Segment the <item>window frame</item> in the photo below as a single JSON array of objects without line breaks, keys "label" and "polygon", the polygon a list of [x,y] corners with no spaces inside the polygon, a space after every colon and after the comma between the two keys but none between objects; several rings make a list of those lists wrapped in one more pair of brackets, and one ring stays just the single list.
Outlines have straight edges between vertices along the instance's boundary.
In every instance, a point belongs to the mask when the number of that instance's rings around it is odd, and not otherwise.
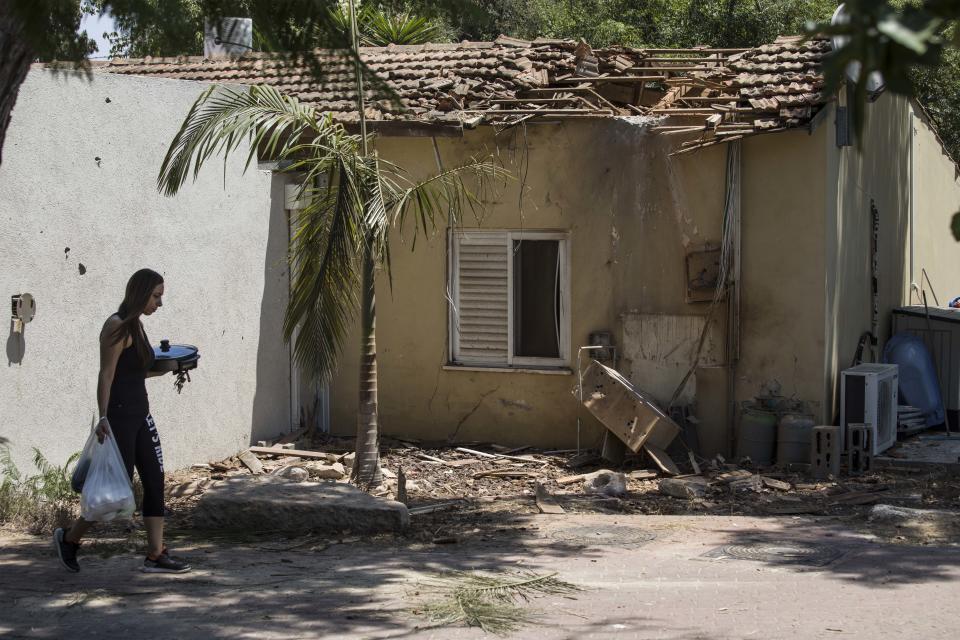
[{"label": "window frame", "polygon": [[[446,280],[448,304],[448,365],[475,368],[558,369],[568,367],[570,361],[571,309],[570,302],[571,284],[570,261],[570,236],[569,231],[513,229],[452,229],[448,229],[448,259]],[[504,234],[507,253],[507,362],[483,362],[459,358],[458,310],[460,303],[459,277],[460,247],[459,238],[472,234],[495,234]],[[553,358],[515,356],[514,333],[514,242],[524,240],[552,240],[558,242],[559,281],[559,357]]]}]

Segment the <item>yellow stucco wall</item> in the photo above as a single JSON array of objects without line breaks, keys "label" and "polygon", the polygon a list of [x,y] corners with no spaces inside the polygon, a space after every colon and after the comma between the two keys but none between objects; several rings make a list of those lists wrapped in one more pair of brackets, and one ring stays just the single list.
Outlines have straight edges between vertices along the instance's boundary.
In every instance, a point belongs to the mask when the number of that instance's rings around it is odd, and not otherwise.
[{"label": "yellow stucco wall", "polygon": [[[960,188],[954,163],[946,156],[933,133],[906,98],[887,93],[868,105],[862,145],[836,148],[835,107],[828,114],[826,145],[828,191],[826,225],[828,266],[827,271],[825,334],[827,343],[824,384],[826,419],[832,420],[837,410],[838,372],[850,366],[860,335],[871,328],[871,200],[877,206],[880,221],[878,298],[879,316],[878,354],[891,333],[890,310],[904,304],[921,302],[916,294],[911,297],[911,283],[921,284],[921,267],[926,269],[943,304],[950,291],[960,291],[960,247],[949,234],[950,215],[960,208]],[[872,360],[868,349],[863,358]],[[934,303],[927,286],[929,303]]]},{"label": "yellow stucco wall", "polygon": [[[753,137],[742,142],[741,349],[734,390],[737,402],[755,397],[763,383],[779,381],[783,394],[807,401],[821,422],[833,422],[837,373],[848,365],[860,334],[870,328],[870,200],[875,201],[881,216],[879,293],[882,340],[889,333],[889,310],[909,299],[909,224],[911,143],[913,147],[915,208],[913,280],[925,266],[941,298],[960,294],[960,249],[947,232],[950,214],[960,207],[960,188],[954,168],[929,130],[904,99],[885,94],[869,106],[862,150],[836,147],[835,108],[830,105],[812,129]],[[569,121],[562,124],[534,124],[497,136],[488,128],[467,132],[463,139],[437,139],[441,161],[447,169],[483,153],[493,153],[516,177],[487,205],[482,228],[560,230],[570,233],[572,370],[577,346],[587,343],[590,331],[612,330],[622,355],[617,367],[663,402],[687,369],[684,357],[658,361],[623,326],[695,327],[708,305],[685,302],[684,253],[688,248],[720,240],[725,182],[725,145],[670,158],[678,137],[651,135],[624,121]],[[438,221],[437,229],[413,246],[410,229],[393,234],[393,289],[382,273],[378,281],[379,400],[383,433],[436,441],[494,441],[509,445],[568,446],[575,444],[578,407],[572,396],[573,374],[447,370],[448,347],[446,222]],[[732,436],[727,421],[725,355],[726,308],[718,308],[709,365],[694,377],[704,451],[728,451]],[[333,433],[355,432],[359,336],[352,336],[331,390]],[[427,138],[379,139],[380,155],[405,167],[417,179],[437,172],[433,142]],[[582,444],[596,446],[601,430],[584,411]],[[468,215],[464,227],[479,225]]]},{"label": "yellow stucco wall", "polygon": [[[507,185],[485,213],[483,228],[568,230],[571,237],[572,369],[577,346],[587,343],[589,332],[609,329],[622,344],[622,315],[663,314],[665,318],[705,314],[707,304],[685,302],[684,250],[721,239],[726,151],[724,145],[670,158],[677,138],[649,135],[630,123],[609,121],[533,125],[496,138],[488,128],[467,133],[463,139],[437,139],[443,166],[454,166],[483,151],[495,153],[518,178]],[[379,400],[383,432],[434,441],[492,441],[517,445],[572,446],[576,441],[577,405],[573,398],[574,376],[523,372],[487,372],[443,369],[448,357],[446,282],[447,252],[444,223],[429,238],[419,237],[412,253],[410,229],[393,239],[393,291],[383,276],[378,281]],[[754,396],[763,381],[780,380],[785,392],[819,404],[823,385],[823,273],[824,131],[759,136],[745,142],[743,153],[743,281],[742,352],[736,391],[738,400]],[[354,431],[357,396],[357,337],[351,337],[332,390],[332,431],[346,435]],[[379,139],[380,155],[405,166],[415,178],[436,172],[435,150],[429,138]],[[617,367],[635,379],[662,373],[667,379],[654,386],[662,402],[687,370],[682,357],[651,373],[652,361],[621,359]],[[588,414],[582,412],[584,445],[595,445],[601,432]],[[701,433],[708,450],[724,450],[729,433]],[[701,416],[703,429],[726,430],[724,415]],[[705,376],[713,396],[724,391],[724,376]],[[719,308],[714,333],[723,342],[726,310]],[[469,216],[464,226],[477,226]]]},{"label": "yellow stucco wall", "polygon": [[[652,136],[629,122],[575,122],[534,125],[495,137],[489,128],[468,132],[463,139],[437,139],[443,165],[449,168],[485,151],[495,153],[515,175],[486,210],[482,228],[565,230],[570,233],[572,370],[577,346],[587,344],[590,331],[609,330],[620,340],[620,315],[625,312],[703,314],[705,305],[685,303],[684,246],[720,240],[724,151],[714,150],[667,159],[669,138]],[[508,373],[443,369],[448,357],[446,282],[447,258],[445,223],[428,238],[420,237],[412,252],[410,229],[393,237],[393,291],[384,276],[379,277],[377,298],[380,414],[383,432],[428,440],[495,441],[510,444],[573,445],[576,440],[577,404],[571,394],[575,376],[516,371]],[[358,373],[356,353],[359,338],[351,337],[332,390],[331,422],[334,433],[354,432]],[[436,158],[430,138],[380,139],[377,146],[383,158],[402,164],[416,178],[436,172]],[[593,446],[601,432],[585,412],[582,442]],[[469,215],[463,222],[467,229],[478,225]]]},{"label": "yellow stucco wall", "polygon": [[753,138],[743,144],[741,307],[741,352],[737,372],[736,399],[747,400],[760,393],[762,383],[779,382],[782,394],[806,401],[817,414],[822,404],[823,348],[823,297],[825,241],[823,230],[823,208],[826,186],[823,162],[824,127],[818,127],[812,132],[796,131]]},{"label": "yellow stucco wall", "polygon": [[[921,284],[921,269],[925,269],[942,306],[951,299],[960,295],[960,243],[955,241],[949,229],[952,215],[960,210],[960,174],[954,161],[947,155],[924,116],[914,111],[913,123],[914,131],[914,222],[913,281]],[[933,302],[929,287],[924,281],[923,285],[927,293],[928,303]],[[914,293],[911,304],[922,303]]]}]

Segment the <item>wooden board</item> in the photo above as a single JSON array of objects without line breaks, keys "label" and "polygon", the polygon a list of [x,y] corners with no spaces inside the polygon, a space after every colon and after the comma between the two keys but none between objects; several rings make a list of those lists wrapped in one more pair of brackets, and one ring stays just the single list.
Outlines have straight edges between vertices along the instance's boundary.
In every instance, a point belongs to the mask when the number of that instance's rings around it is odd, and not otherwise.
[{"label": "wooden board", "polygon": [[681,429],[655,403],[615,370],[594,360],[583,375],[583,404],[607,429],[625,443],[632,452],[637,453],[648,441],[659,448],[666,448],[679,433]]},{"label": "wooden board", "polygon": [[263,465],[256,455],[249,450],[247,450],[238,455],[239,460],[255,475],[263,474]]},{"label": "wooden board", "polygon": [[302,458],[319,459],[331,461],[337,456],[327,453],[321,452],[290,449],[284,449],[277,447],[250,447],[249,451],[255,453],[282,456],[292,456]]},{"label": "wooden board", "polygon": [[538,482],[536,485],[535,501],[539,511],[546,514],[564,514],[565,510],[560,506],[555,497],[550,494],[542,484]]},{"label": "wooden board", "polygon": [[666,474],[674,476],[680,475],[680,471],[667,453],[658,447],[652,444],[645,444],[644,449],[657,466]]}]

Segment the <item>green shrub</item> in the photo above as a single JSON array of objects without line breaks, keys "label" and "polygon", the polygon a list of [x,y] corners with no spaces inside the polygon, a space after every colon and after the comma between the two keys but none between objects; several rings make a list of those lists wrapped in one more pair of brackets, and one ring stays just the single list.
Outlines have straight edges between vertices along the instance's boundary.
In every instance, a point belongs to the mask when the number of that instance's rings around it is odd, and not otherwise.
[{"label": "green shrub", "polygon": [[10,524],[22,527],[35,534],[47,532],[57,526],[66,526],[77,516],[79,508],[79,496],[72,491],[70,479],[71,467],[80,456],[79,452],[72,454],[63,466],[52,465],[35,447],[33,463],[38,473],[28,476],[22,474],[13,461],[8,447],[0,447],[0,473],[2,477],[0,484],[0,524]]}]

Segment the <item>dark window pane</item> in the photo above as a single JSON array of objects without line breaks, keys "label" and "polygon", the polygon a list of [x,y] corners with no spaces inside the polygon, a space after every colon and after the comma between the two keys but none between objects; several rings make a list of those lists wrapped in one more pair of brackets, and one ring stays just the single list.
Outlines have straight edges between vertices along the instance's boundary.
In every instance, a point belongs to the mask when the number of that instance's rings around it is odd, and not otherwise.
[{"label": "dark window pane", "polygon": [[514,356],[559,358],[559,303],[560,299],[559,280],[559,242],[551,240],[524,240],[513,242],[514,323]]}]

